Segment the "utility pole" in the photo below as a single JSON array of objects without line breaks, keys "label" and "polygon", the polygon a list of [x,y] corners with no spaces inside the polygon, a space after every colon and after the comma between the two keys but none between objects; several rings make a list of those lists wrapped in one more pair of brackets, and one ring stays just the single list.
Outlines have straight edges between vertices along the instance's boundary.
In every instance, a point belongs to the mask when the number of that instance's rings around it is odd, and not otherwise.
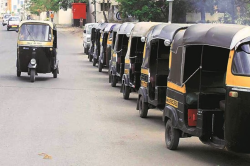
[{"label": "utility pole", "polygon": [[96,0],[92,0],[91,4],[95,5],[94,6],[94,14],[95,24],[97,20],[96,19]]},{"label": "utility pole", "polygon": [[168,3],[169,1],[169,19],[168,23],[171,23],[172,21],[172,13],[173,1],[175,0],[167,0]]}]

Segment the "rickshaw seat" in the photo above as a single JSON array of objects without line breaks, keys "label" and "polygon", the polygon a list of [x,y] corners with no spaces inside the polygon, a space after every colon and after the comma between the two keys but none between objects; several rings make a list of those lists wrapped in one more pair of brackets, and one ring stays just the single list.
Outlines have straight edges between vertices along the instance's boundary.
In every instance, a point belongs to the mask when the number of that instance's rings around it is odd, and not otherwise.
[{"label": "rickshaw seat", "polygon": [[225,100],[221,100],[219,104],[220,105],[220,109],[223,111],[225,111]]}]

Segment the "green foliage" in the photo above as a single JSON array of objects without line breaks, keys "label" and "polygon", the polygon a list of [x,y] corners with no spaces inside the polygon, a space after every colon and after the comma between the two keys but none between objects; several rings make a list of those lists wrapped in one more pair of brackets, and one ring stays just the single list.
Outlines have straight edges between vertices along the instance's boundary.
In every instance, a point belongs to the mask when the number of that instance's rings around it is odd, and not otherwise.
[{"label": "green foliage", "polygon": [[42,12],[49,11],[58,11],[59,9],[59,0],[30,0],[29,5],[29,9],[32,14],[38,14]]}]

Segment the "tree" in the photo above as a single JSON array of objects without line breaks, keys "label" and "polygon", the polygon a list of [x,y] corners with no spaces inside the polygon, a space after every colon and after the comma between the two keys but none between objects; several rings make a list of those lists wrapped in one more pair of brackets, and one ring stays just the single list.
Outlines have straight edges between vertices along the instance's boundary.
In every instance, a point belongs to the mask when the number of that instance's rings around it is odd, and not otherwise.
[{"label": "tree", "polygon": [[29,9],[32,14],[40,14],[41,12],[52,11],[58,11],[59,9],[59,0],[30,0],[29,5],[30,6]]},{"label": "tree", "polygon": [[122,16],[123,18],[127,18],[128,16],[132,16],[136,18],[140,21],[163,21],[165,20],[164,15],[162,12],[161,8],[164,8],[165,2],[165,1],[146,0],[117,0],[119,4],[119,8]]}]

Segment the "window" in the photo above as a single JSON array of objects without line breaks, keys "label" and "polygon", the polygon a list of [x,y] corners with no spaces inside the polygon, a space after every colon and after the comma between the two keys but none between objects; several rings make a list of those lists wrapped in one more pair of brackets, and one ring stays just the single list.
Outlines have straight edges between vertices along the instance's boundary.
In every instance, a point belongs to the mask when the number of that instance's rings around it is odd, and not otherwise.
[{"label": "window", "polygon": [[51,41],[51,30],[49,26],[47,25],[33,25],[25,24],[27,25],[22,25],[21,28],[19,38],[19,40],[32,41],[37,41],[46,42]]},{"label": "window", "polygon": [[10,16],[9,21],[19,21],[19,17],[11,17]]},{"label": "window", "polygon": [[235,53],[232,66],[232,73],[236,75],[243,75],[250,76],[250,43],[248,43],[240,46]]},{"label": "window", "polygon": [[100,3],[101,11],[108,11],[110,8],[110,3]]}]

